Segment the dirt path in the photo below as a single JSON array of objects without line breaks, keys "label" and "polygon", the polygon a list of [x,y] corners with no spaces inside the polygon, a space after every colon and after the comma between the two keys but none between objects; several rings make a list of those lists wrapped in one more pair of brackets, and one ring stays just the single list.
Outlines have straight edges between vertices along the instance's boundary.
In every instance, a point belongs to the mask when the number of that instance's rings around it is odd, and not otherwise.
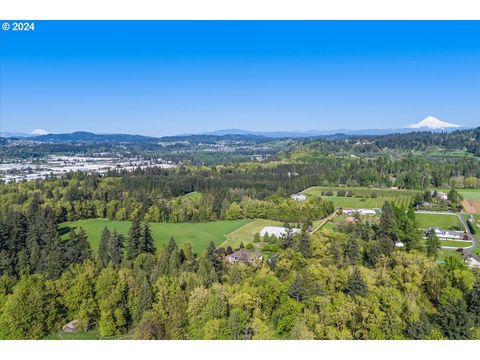
[{"label": "dirt path", "polygon": [[324,226],[327,222],[331,220],[336,216],[339,209],[335,209],[334,213],[333,213],[326,218],[319,224],[313,229],[311,233],[313,234],[315,233]]}]

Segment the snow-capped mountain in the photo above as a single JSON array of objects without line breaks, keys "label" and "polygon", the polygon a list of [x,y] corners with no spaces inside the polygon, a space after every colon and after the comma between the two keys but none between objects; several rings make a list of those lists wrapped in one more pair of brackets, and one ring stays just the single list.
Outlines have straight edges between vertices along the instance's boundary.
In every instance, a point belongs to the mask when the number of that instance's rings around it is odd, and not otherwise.
[{"label": "snow-capped mountain", "polygon": [[440,120],[435,117],[431,116],[429,116],[417,123],[412,124],[405,127],[405,128],[416,129],[420,129],[424,128],[435,129],[440,130],[438,129],[456,128],[460,128],[461,126],[456,124],[445,122]]},{"label": "snow-capped mountain", "polygon": [[49,132],[43,129],[36,129],[32,131],[28,134],[35,136],[42,135],[48,135],[49,133]]}]

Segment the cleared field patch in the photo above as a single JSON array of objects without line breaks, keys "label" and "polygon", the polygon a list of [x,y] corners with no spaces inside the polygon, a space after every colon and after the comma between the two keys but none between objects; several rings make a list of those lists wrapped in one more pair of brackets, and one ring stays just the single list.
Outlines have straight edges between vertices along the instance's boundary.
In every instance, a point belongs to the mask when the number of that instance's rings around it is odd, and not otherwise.
[{"label": "cleared field patch", "polygon": [[[314,186],[303,191],[302,193],[308,196],[319,197],[332,201],[335,207],[348,208],[381,208],[386,201],[388,201],[398,207],[407,208],[412,202],[413,198],[417,192],[413,190],[404,190],[380,189],[360,187],[352,187],[348,188],[340,187],[328,187]],[[354,196],[339,196],[339,192],[351,192]]]},{"label": "cleared field patch", "polygon": [[439,227],[444,230],[463,230],[463,227],[460,222],[456,214],[440,214],[420,213],[416,213],[416,218],[418,222],[420,228]]},{"label": "cleared field patch", "polygon": [[466,212],[470,214],[480,214],[480,200],[463,200],[462,204]]},{"label": "cleared field patch", "polygon": [[[201,223],[150,223],[153,237],[155,241],[155,245],[160,248],[166,245],[172,236],[180,246],[187,241],[191,242],[193,250],[198,253],[207,248],[212,240],[217,246],[225,240],[225,236],[235,230],[253,221],[249,219],[242,219],[240,220],[230,220]],[[92,248],[97,251],[102,231],[106,227],[113,231],[115,229],[122,234],[127,235],[131,225],[131,221],[116,221],[105,219],[87,219],[71,222],[63,223],[59,225],[59,230],[65,239],[68,235],[69,228],[77,229],[81,226],[85,230]]]},{"label": "cleared field patch", "polygon": [[281,226],[285,225],[282,222],[270,220],[262,219],[257,219],[233,231],[226,235],[226,240],[220,245],[225,248],[230,246],[234,249],[238,248],[241,242],[245,245],[253,242],[255,234],[260,232],[265,226]]}]

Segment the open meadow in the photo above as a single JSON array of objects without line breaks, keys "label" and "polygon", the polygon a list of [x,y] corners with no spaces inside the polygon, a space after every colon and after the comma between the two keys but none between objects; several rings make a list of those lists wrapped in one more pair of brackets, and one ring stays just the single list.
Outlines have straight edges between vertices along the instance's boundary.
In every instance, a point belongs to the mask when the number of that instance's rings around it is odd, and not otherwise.
[{"label": "open meadow", "polygon": [[237,229],[226,235],[226,240],[220,245],[226,248],[226,247],[231,246],[233,249],[238,248],[242,241],[245,245],[253,242],[255,234],[260,232],[265,226],[281,226],[285,225],[282,222],[270,220],[262,219],[257,219]]},{"label": "open meadow", "polygon": [[[303,194],[314,197],[320,197],[333,202],[335,207],[348,208],[381,208],[386,200],[398,207],[406,208],[410,205],[417,191],[411,190],[380,189],[363,187],[330,187],[314,186],[302,191]],[[352,192],[353,196],[338,196],[339,191]],[[322,195],[322,192],[332,192],[334,195]]]},{"label": "open meadow", "polygon": [[416,213],[416,218],[418,222],[419,227],[423,229],[433,227],[439,227],[444,230],[464,230],[462,225],[459,220],[456,214],[443,214],[421,213]]},{"label": "open meadow", "polygon": [[[201,223],[150,223],[152,234],[157,248],[163,247],[168,243],[169,239],[173,236],[179,246],[188,241],[192,243],[193,251],[200,252],[208,247],[209,243],[212,241],[218,246],[225,240],[225,236],[235,230],[253,221],[245,218],[240,220],[229,220]],[[119,221],[96,218],[63,223],[59,225],[59,231],[63,234],[62,237],[67,238],[70,227],[77,230],[81,226],[86,231],[92,250],[97,251],[102,231],[106,226],[111,230],[116,229],[120,234],[127,235],[131,225],[131,221]]]}]

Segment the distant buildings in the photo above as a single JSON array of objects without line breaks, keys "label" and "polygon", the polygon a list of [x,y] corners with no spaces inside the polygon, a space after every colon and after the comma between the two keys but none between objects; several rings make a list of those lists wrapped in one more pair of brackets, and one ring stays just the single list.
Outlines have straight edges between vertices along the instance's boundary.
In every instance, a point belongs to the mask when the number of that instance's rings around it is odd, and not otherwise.
[{"label": "distant buildings", "polygon": [[263,258],[262,253],[256,250],[252,250],[240,249],[226,256],[227,261],[231,263],[237,263],[239,262],[254,265],[262,261]]},{"label": "distant buildings", "polygon": [[[287,235],[287,230],[285,227],[265,226],[260,232],[260,236],[262,237],[268,234],[268,236],[272,236],[273,235],[278,238]],[[302,230],[298,228],[292,228],[292,233],[295,234],[299,234]]]},{"label": "distant buildings", "polygon": [[88,173],[105,174],[112,170],[117,170],[132,171],[139,168],[143,169],[155,167],[166,168],[173,168],[177,166],[170,162],[166,162],[161,159],[150,160],[134,158],[123,158],[115,154],[110,157],[102,156],[98,157],[79,156],[75,155],[69,156],[58,156],[54,155],[48,156],[39,161],[34,162],[30,161],[16,162],[0,163],[0,180],[6,183],[14,182],[29,181],[39,179],[45,179],[54,176],[60,177],[70,172],[81,172]]}]

